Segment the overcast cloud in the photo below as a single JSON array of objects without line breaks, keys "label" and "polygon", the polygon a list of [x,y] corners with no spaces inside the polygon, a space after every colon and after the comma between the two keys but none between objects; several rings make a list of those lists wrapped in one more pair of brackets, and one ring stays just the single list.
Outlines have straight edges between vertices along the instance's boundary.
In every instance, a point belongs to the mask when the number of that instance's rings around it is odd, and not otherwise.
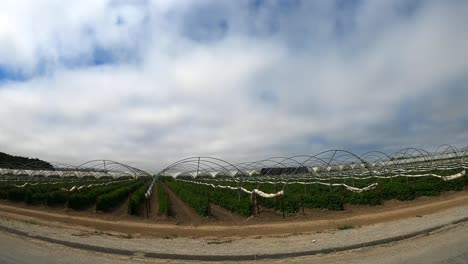
[{"label": "overcast cloud", "polygon": [[468,144],[468,15],[468,1],[413,1],[403,0],[373,1],[292,1],[148,0],[101,0],[73,1],[51,0],[5,0],[0,10],[0,151],[20,155],[76,164],[93,159],[111,159],[154,171],[186,156],[209,155],[236,161],[245,161],[281,155],[312,154],[331,148],[342,148],[357,152],[375,149],[389,151],[409,146],[430,148],[445,143],[462,147]]}]

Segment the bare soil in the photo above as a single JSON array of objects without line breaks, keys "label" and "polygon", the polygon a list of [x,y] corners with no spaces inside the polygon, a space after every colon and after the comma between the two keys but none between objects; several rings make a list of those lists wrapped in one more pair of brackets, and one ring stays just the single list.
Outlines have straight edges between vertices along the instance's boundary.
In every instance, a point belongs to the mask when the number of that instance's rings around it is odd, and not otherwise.
[{"label": "bare soil", "polygon": [[199,225],[203,223],[204,221],[203,217],[199,216],[196,211],[188,206],[176,195],[166,186],[164,186],[166,191],[168,195],[169,203],[171,210],[171,216],[173,217],[177,224],[190,224]]},{"label": "bare soil", "polygon": [[293,216],[288,216],[284,219],[270,209],[261,208],[259,216],[246,218],[226,211],[218,206],[212,204],[212,211],[213,217],[208,218],[200,217],[169,190],[168,191],[170,202],[175,213],[175,217],[166,218],[157,216],[157,211],[154,206],[158,205],[153,196],[151,217],[147,219],[143,216],[131,216],[123,213],[126,208],[126,203],[111,213],[96,213],[91,210],[81,211],[76,211],[64,208],[53,208],[41,205],[34,206],[6,201],[0,201],[0,211],[2,216],[25,221],[32,221],[39,224],[71,228],[131,234],[135,236],[170,237],[178,236],[183,237],[238,237],[265,236],[282,234],[320,232],[333,229],[341,225],[350,225],[356,227],[406,218],[423,216],[455,207],[468,205],[468,191],[445,193],[437,197],[422,197],[412,201],[388,201],[383,205],[373,207],[365,206],[347,205],[345,211],[333,211],[313,209],[305,209],[305,214],[300,213]]},{"label": "bare soil", "polygon": [[242,222],[246,220],[246,218],[238,214],[234,213],[231,212],[213,203],[210,203],[210,209],[211,217],[216,220],[231,223],[237,223]]}]

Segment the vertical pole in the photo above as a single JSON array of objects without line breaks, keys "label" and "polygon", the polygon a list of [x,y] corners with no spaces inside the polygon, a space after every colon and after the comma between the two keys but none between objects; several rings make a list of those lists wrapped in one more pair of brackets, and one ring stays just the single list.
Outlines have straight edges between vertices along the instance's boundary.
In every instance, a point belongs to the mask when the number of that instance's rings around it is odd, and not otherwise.
[{"label": "vertical pole", "polygon": [[260,212],[259,209],[259,202],[258,197],[255,193],[255,198],[256,206],[257,214],[258,216]]},{"label": "vertical pole", "polygon": [[151,197],[148,197],[148,202],[149,206],[148,204],[149,209],[149,213],[151,213]]},{"label": "vertical pole", "polygon": [[198,177],[199,173],[199,172],[200,158],[199,156],[198,161],[197,168],[197,172],[196,177]]},{"label": "vertical pole", "polygon": [[145,199],[146,213],[146,217],[149,218],[149,210],[148,207],[149,209],[148,204],[148,198]]},{"label": "vertical pole", "polygon": [[239,185],[240,181],[236,181],[237,185],[238,193],[238,200],[241,201],[241,190]]},{"label": "vertical pole", "polygon": [[167,192],[165,192],[166,201],[167,207],[165,214],[165,215],[167,218],[170,214],[170,210],[171,210],[169,202],[169,196]]},{"label": "vertical pole", "polygon": [[284,195],[282,195],[281,200],[282,205],[282,209],[283,219],[285,219],[285,215],[284,200]]},{"label": "vertical pole", "polygon": [[210,203],[211,203],[210,199],[210,195],[208,192],[208,205],[207,209],[208,213],[208,216],[211,217],[211,207]]},{"label": "vertical pole", "polygon": [[[276,182],[276,177],[274,180],[274,193],[277,193]],[[276,206],[277,202],[276,195],[274,198],[274,203],[275,209],[276,211]]]},{"label": "vertical pole", "polygon": [[255,210],[255,203],[254,196],[254,192],[252,192],[251,196],[252,210],[252,214],[255,216],[256,215]]},{"label": "vertical pole", "polygon": [[304,196],[301,195],[300,199],[302,211],[302,214],[305,215],[304,208]]}]

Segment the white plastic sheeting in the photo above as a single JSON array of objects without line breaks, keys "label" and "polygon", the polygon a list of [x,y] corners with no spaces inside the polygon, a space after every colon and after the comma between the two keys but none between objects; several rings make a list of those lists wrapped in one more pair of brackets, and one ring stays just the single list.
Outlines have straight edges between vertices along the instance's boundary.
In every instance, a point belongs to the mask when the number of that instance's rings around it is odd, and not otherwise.
[{"label": "white plastic sheeting", "polygon": [[[267,181],[256,181],[255,183],[281,184],[300,184],[305,185],[318,184],[326,186],[341,186],[345,187],[349,191],[359,193],[375,189],[378,185],[378,183],[373,183],[363,188],[359,188],[342,183],[330,183],[318,181],[279,181],[275,182]],[[250,191],[242,187],[236,187],[225,185],[216,185],[216,184],[197,181],[177,179],[175,180],[178,181],[196,184],[210,186],[214,188],[218,188],[236,190],[240,190],[246,193],[251,194],[255,193],[262,197],[267,198],[272,198],[284,195],[284,191],[280,191],[276,193],[266,193],[260,190],[256,189]],[[447,176],[443,176],[434,174],[406,175],[404,176],[411,177],[425,177],[429,176],[436,177],[440,178],[445,181],[448,181],[460,178],[466,175],[466,170],[461,171],[463,172]],[[380,177],[383,178],[388,178],[399,177],[402,175],[395,175],[397,176],[392,176]]]}]

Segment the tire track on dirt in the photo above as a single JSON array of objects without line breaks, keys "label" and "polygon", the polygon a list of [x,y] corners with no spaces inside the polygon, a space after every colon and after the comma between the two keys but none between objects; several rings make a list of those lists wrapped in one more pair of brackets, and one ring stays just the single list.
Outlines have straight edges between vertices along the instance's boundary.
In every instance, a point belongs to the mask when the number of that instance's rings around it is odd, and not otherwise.
[{"label": "tire track on dirt", "polygon": [[184,203],[171,189],[164,185],[165,190],[168,195],[169,202],[171,214],[175,218],[178,223],[190,223],[198,225],[204,222],[202,217],[198,215],[196,211]]}]

